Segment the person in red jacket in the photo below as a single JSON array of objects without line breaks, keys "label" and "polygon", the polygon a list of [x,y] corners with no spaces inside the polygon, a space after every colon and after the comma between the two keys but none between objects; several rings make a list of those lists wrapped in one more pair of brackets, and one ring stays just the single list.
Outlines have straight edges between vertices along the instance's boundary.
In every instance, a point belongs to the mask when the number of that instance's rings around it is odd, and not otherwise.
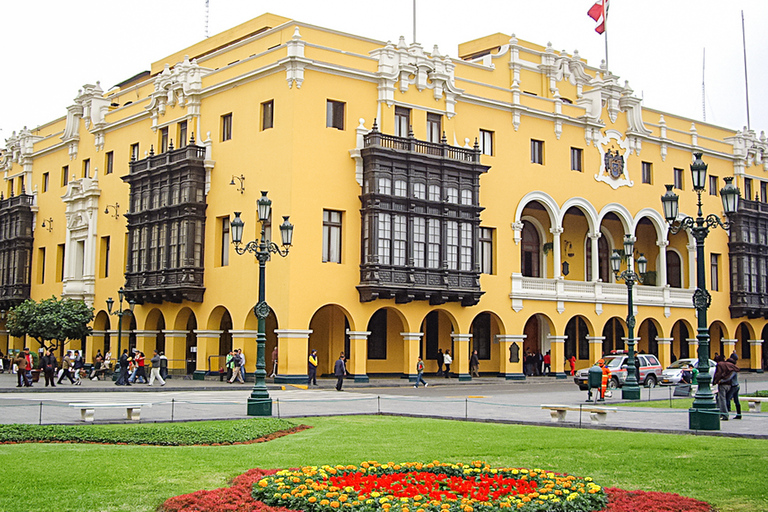
[{"label": "person in red jacket", "polygon": [[602,371],[600,394],[601,395],[599,401],[604,401],[606,396],[607,388],[608,383],[611,377],[611,373],[609,368],[605,364],[604,359],[598,360],[598,364]]},{"label": "person in red jacket", "polygon": [[575,371],[576,361],[575,355],[572,355],[570,359],[568,361],[570,365],[571,370],[570,375],[573,376],[575,375]]}]

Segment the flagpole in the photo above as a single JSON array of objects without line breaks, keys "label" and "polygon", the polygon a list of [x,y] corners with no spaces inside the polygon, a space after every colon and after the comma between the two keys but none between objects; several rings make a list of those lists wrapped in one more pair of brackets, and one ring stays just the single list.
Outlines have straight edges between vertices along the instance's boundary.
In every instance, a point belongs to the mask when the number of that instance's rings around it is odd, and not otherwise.
[{"label": "flagpole", "polygon": [[747,129],[751,131],[750,118],[749,97],[748,86],[747,63],[746,45],[745,38],[745,34],[744,15],[742,9],[741,13],[742,23],[743,49],[744,59],[745,82],[746,102],[747,125]]},{"label": "flagpole", "polygon": [[602,4],[603,14],[604,35],[605,45],[605,56],[606,70],[606,74],[609,73],[608,44],[608,36],[607,17],[606,4],[607,0],[604,0]]},{"label": "flagpole", "polygon": [[416,43],[416,0],[413,0],[413,43]]}]

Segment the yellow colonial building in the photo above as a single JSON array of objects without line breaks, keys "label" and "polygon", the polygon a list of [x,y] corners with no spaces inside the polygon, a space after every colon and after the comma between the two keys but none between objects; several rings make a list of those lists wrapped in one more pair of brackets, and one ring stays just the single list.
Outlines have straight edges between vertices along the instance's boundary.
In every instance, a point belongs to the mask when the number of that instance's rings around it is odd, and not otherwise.
[{"label": "yellow colonial building", "polygon": [[[230,221],[241,211],[246,241],[260,236],[256,203],[264,190],[274,203],[266,234],[276,233],[284,215],[296,226],[290,254],[267,263],[267,358],[279,346],[278,382],[304,381],[309,350],[318,349],[321,374],[332,373],[334,360],[345,350],[355,380],[381,375],[413,376],[419,355],[434,372],[438,350],[451,350],[456,375],[468,381],[470,352],[477,349],[482,373],[512,379],[523,378],[523,354],[551,352],[553,371],[564,377],[564,361],[574,355],[580,368],[590,365],[604,352],[625,348],[628,290],[612,273],[609,258],[629,234],[634,240],[635,257],[646,256],[649,273],[634,290],[639,350],[656,354],[665,366],[674,357],[696,357],[696,316],[692,299],[696,284],[696,243],[687,231],[671,234],[659,200],[669,183],[680,196],[680,212],[696,216],[696,199],[688,169],[697,151],[708,165],[708,185],[702,197],[704,213],[722,214],[720,188],[730,176],[743,194],[732,230],[712,229],[705,246],[707,287],[712,297],[708,317],[712,354],[737,352],[742,368],[762,371],[768,309],[768,144],[764,135],[727,129],[648,108],[618,76],[590,64],[581,56],[498,33],[460,45],[458,59],[404,40],[386,43],[267,14],[154,62],[148,71],[125,70],[129,79],[106,90],[99,82],[85,84],[60,118],[33,129],[22,129],[7,140],[0,162],[5,182],[0,208],[0,305],[5,310],[24,300],[60,296],[81,299],[96,308],[92,336],[71,343],[92,359],[97,350],[117,352],[118,317],[107,312],[106,301],[124,287],[126,298],[136,302],[135,313],[123,315],[121,347],[165,351],[173,374],[217,372],[230,348],[243,348],[249,374],[256,363],[258,263],[252,255],[238,256],[231,243]],[[0,349],[20,349],[25,339],[0,337]]]}]

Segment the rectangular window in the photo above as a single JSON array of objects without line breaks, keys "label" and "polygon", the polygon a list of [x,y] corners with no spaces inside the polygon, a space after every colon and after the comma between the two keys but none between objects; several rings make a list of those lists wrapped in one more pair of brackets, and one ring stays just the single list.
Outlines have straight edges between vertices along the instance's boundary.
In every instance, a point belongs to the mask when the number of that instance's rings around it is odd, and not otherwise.
[{"label": "rectangular window", "polygon": [[761,181],[760,184],[760,201],[764,203],[768,202],[768,198],[766,197],[768,194],[768,182],[765,181]]},{"label": "rectangular window", "polygon": [[106,237],[101,237],[101,259],[100,264],[101,268],[99,273],[100,277],[105,278],[109,277],[110,253],[111,249],[109,236],[104,236]]},{"label": "rectangular window", "polygon": [[424,218],[416,217],[413,220],[413,250],[414,266],[419,267],[425,267],[426,242],[426,222]]},{"label": "rectangular window", "polygon": [[341,263],[342,236],[342,212],[329,210],[323,210],[323,237],[322,262]]},{"label": "rectangular window", "polygon": [[139,151],[139,143],[135,143],[130,145],[130,156],[131,160],[138,160],[140,156]]},{"label": "rectangular window", "polygon": [[380,213],[378,216],[378,262],[384,265],[389,265],[391,260],[390,258],[391,244],[391,215],[387,213]]},{"label": "rectangular window", "polygon": [[177,126],[177,146],[180,148],[187,146],[187,139],[188,137],[187,132],[188,128],[187,121],[180,121]]},{"label": "rectangular window", "polygon": [[406,265],[407,231],[407,223],[405,215],[393,215],[393,265],[404,266]]},{"label": "rectangular window", "polygon": [[580,148],[570,147],[571,167],[571,171],[583,172],[583,150]]},{"label": "rectangular window", "polygon": [[274,100],[270,100],[261,104],[261,129],[262,131],[273,128],[274,124]]},{"label": "rectangular window", "polygon": [[404,180],[396,180],[394,186],[394,195],[400,197],[407,197],[407,182]]},{"label": "rectangular window", "polygon": [[543,154],[544,142],[539,140],[531,139],[531,163],[543,165]]},{"label": "rectangular window", "polygon": [[56,282],[61,282],[64,280],[65,264],[65,244],[59,244],[57,247],[56,273]]},{"label": "rectangular window", "polygon": [[647,184],[652,184],[652,164],[648,162],[642,162],[642,183]]},{"label": "rectangular window", "polygon": [[480,273],[493,274],[493,238],[494,230],[491,228],[485,228],[481,227],[479,230],[479,249],[480,253],[479,255]]},{"label": "rectangular window", "polygon": [[718,189],[719,187],[718,182],[719,180],[717,176],[710,176],[709,179],[709,194],[713,196],[717,196],[718,194]]},{"label": "rectangular window", "polygon": [[168,127],[160,128],[160,153],[164,153],[164,152],[168,151],[169,145],[169,132]]},{"label": "rectangular window", "polygon": [[461,204],[464,205],[473,205],[473,196],[472,191],[467,189],[463,189],[461,192]]},{"label": "rectangular window", "polygon": [[450,187],[446,189],[446,201],[449,203],[454,204],[458,204],[459,200],[459,192],[457,188],[453,187]]},{"label": "rectangular window", "polygon": [[219,261],[221,266],[228,266],[229,262],[230,229],[230,220],[228,216],[220,217],[220,230],[221,236]]},{"label": "rectangular window", "polygon": [[221,116],[221,141],[227,141],[232,139],[232,112]]},{"label": "rectangular window", "polygon": [[50,173],[47,172],[43,173],[42,182],[42,190],[43,192],[47,192],[49,187],[49,174]]},{"label": "rectangular window", "polygon": [[113,173],[114,159],[114,151],[110,151],[105,154],[105,174],[109,174]]},{"label": "rectangular window", "polygon": [[440,226],[440,221],[436,219],[429,219],[427,223],[427,268],[440,268],[440,243],[441,239]]},{"label": "rectangular window", "polygon": [[744,178],[744,198],[747,200],[752,200],[753,196],[752,195],[752,179],[750,178]]},{"label": "rectangular window", "polygon": [[345,103],[331,100],[327,100],[326,115],[326,127],[335,128],[339,130],[344,130],[345,107]]},{"label": "rectangular window", "polygon": [[402,137],[407,137],[410,131],[411,121],[410,119],[411,115],[411,109],[406,108],[402,107],[395,107],[395,131],[394,129],[395,136]]},{"label": "rectangular window", "polygon": [[414,198],[418,199],[422,199],[422,200],[426,198],[426,188],[424,183],[414,183],[413,186],[413,194]]},{"label": "rectangular window", "polygon": [[90,159],[86,159],[83,161],[82,168],[82,177],[85,178],[90,178]]},{"label": "rectangular window", "polygon": [[440,190],[440,186],[438,185],[430,185],[428,189],[429,191],[428,199],[431,201],[437,201],[437,202],[441,201]]},{"label": "rectangular window", "polygon": [[711,291],[719,291],[719,254],[711,254]]},{"label": "rectangular window", "polygon": [[473,241],[472,232],[472,225],[468,223],[461,223],[460,244],[460,265],[459,267],[461,271],[471,271],[473,266],[472,255],[472,239]]},{"label": "rectangular window", "polygon": [[391,180],[388,178],[378,178],[378,182],[377,193],[385,195],[391,195]]},{"label": "rectangular window", "polygon": [[38,257],[37,266],[37,284],[44,284],[45,280],[45,256],[46,252],[45,248],[42,247],[37,250]]},{"label": "rectangular window", "polygon": [[492,131],[480,129],[480,149],[482,154],[492,156],[494,155],[493,146],[494,132]]},{"label": "rectangular window", "polygon": [[458,269],[458,258],[459,240],[458,223],[454,221],[446,221],[446,246],[447,250],[446,253],[447,265],[449,269],[454,270]]},{"label": "rectangular window", "polygon": [[438,143],[440,142],[440,136],[442,131],[441,126],[442,116],[438,114],[431,113],[427,113],[427,142]]},{"label": "rectangular window", "polygon": [[674,168],[673,171],[674,188],[677,189],[682,190],[684,186],[683,181],[684,177],[684,173],[683,169],[678,168]]},{"label": "rectangular window", "polygon": [[69,177],[69,170],[68,165],[66,165],[62,167],[61,178],[61,185],[62,187],[67,186]]}]

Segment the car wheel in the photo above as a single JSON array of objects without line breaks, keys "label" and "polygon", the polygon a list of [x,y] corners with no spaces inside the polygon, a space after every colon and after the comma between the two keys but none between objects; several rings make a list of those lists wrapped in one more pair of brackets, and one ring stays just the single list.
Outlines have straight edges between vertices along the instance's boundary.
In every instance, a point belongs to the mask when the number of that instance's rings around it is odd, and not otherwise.
[{"label": "car wheel", "polygon": [[654,375],[649,375],[646,379],[644,385],[648,388],[653,388],[655,387],[657,383],[656,378]]},{"label": "car wheel", "polygon": [[579,390],[584,391],[588,391],[588,387],[584,386],[578,386],[579,388]]},{"label": "car wheel", "polygon": [[619,383],[617,378],[616,377],[612,377],[609,381],[607,387],[610,389],[616,389],[619,387]]}]

